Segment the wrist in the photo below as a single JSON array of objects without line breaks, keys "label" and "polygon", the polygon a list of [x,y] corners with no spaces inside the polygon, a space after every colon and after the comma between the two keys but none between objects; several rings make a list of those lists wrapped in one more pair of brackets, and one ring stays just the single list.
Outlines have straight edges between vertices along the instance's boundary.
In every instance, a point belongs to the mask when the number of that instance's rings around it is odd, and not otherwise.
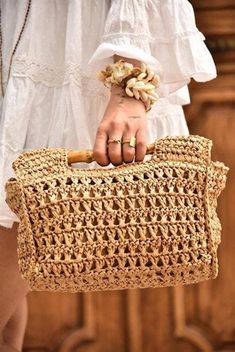
[{"label": "wrist", "polygon": [[111,95],[127,96],[127,95],[124,88],[123,87],[116,84],[115,84],[111,86],[110,91]]},{"label": "wrist", "polygon": [[114,88],[110,96],[110,101],[111,103],[120,107],[126,107],[131,105],[133,107],[137,107],[144,111],[145,113],[145,105],[143,101],[139,99],[139,100],[132,97],[128,96],[123,88],[119,89],[120,87],[116,86],[119,88]]},{"label": "wrist", "polygon": [[[116,102],[118,101],[119,104],[124,102],[135,101],[137,105],[141,105],[147,113],[151,108],[153,103],[157,101],[159,97],[154,90],[155,87],[159,85],[159,76],[154,73],[145,63],[140,63],[140,67],[134,66],[130,61],[134,62],[132,59],[130,60],[121,59],[113,64],[107,65],[105,70],[97,72],[97,78],[104,83],[105,86],[110,89],[111,94],[110,98]],[[115,60],[119,59],[119,56],[115,56]]]}]

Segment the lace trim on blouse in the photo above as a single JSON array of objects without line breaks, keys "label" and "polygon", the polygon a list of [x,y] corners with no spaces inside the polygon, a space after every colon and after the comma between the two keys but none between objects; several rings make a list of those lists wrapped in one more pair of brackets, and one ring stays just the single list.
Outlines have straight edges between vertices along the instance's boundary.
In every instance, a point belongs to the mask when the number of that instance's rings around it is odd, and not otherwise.
[{"label": "lace trim on blouse", "polygon": [[[37,83],[41,83],[48,87],[59,87],[64,86],[68,84],[73,84],[82,89],[85,96],[89,95],[96,96],[108,97],[110,93],[107,88],[102,85],[102,83],[95,79],[84,74],[84,73],[80,65],[71,61],[67,62],[65,66],[51,66],[23,56],[18,56],[14,58],[14,60],[11,69],[11,77],[21,77],[30,78],[33,82]],[[6,85],[6,80],[8,67],[3,66],[3,81]]]}]

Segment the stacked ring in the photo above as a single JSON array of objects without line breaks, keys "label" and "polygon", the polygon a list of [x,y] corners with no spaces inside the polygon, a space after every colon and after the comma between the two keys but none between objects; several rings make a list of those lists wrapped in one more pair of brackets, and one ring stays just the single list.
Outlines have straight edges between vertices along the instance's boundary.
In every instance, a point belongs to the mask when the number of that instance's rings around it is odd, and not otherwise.
[{"label": "stacked ring", "polygon": [[118,139],[119,138],[109,139],[107,142],[108,144],[113,143],[121,144],[128,143],[130,144],[128,145],[135,148],[136,144],[136,137],[132,136],[130,139],[126,140]]},{"label": "stacked ring", "polygon": [[110,143],[116,143],[121,144],[121,139],[109,139],[108,141],[108,145]]},{"label": "stacked ring", "polygon": [[136,144],[136,137],[132,136],[129,140],[124,140],[123,139],[122,144],[127,143],[129,143],[129,147],[130,146],[134,148],[135,148]]}]

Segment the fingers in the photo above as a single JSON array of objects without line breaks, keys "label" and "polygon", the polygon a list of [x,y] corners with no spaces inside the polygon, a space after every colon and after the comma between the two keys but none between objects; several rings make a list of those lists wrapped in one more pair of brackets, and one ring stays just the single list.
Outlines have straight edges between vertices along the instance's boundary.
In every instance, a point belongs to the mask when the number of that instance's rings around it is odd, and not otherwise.
[{"label": "fingers", "polygon": [[[117,97],[113,95],[109,102],[102,120],[97,131],[95,143],[93,149],[93,159],[102,166],[107,166],[110,162],[115,166],[135,161],[142,161],[146,154],[146,135],[147,126],[145,108],[142,103],[137,100],[128,99]],[[128,142],[132,137],[136,137],[136,146],[134,147],[130,146]],[[119,143],[110,141],[111,139],[119,140]],[[122,141],[127,141],[123,145]]]},{"label": "fingers", "polygon": [[126,129],[128,130],[124,131],[123,138],[123,142],[127,141],[127,142],[122,144],[122,152],[123,160],[125,163],[129,163],[134,161],[136,152],[135,148],[130,146],[128,141],[129,141],[131,137],[136,137],[135,135],[136,133],[130,129]]},{"label": "fingers", "polygon": [[96,138],[95,143],[93,147],[93,157],[99,165],[103,166],[107,166],[110,162],[107,151],[107,144],[108,136],[106,132],[105,126],[104,126],[101,124],[98,129],[96,134]]},{"label": "fingers", "polygon": [[146,154],[147,148],[146,142],[147,144],[146,132],[143,128],[141,129],[137,130],[136,135],[135,134],[135,132],[124,133],[123,137],[123,141],[129,141],[131,137],[135,136],[136,137],[136,144],[135,148],[131,147],[128,143],[124,143],[122,148],[123,152],[123,160],[125,163],[134,162],[132,161],[138,162],[143,161]]},{"label": "fingers", "polygon": [[[108,144],[108,153],[111,163],[116,166],[121,164],[123,163],[122,156],[122,143],[112,142]],[[123,131],[123,124],[121,121],[115,120],[110,123],[108,134],[109,139],[116,139],[120,140],[122,139]]]},{"label": "fingers", "polygon": [[[119,165],[121,165],[123,163],[122,156],[122,147],[121,143],[111,142],[113,143],[109,143],[108,148],[109,157],[112,164],[116,166]],[[115,135],[114,137],[110,136],[110,139],[116,139],[121,140],[122,136]]]},{"label": "fingers", "polygon": [[[134,161],[138,162],[143,161],[146,154],[146,144],[147,140],[146,135],[146,130],[143,128],[139,128],[137,132],[133,129],[127,127],[123,132],[123,125],[118,122],[113,122],[107,131],[102,125],[98,128],[96,136],[96,140],[93,149],[93,157],[99,165],[103,166],[107,166],[111,162],[115,166],[120,165],[124,162],[125,163],[130,163]],[[129,141],[132,137],[136,137],[136,147],[129,146]],[[108,143],[108,140],[121,140],[122,143],[112,142]],[[127,143],[123,143],[124,140]]]},{"label": "fingers", "polygon": [[135,160],[136,162],[143,161],[144,158],[146,154],[147,148],[146,142],[147,144],[146,130],[142,128],[139,128],[136,134],[136,142],[137,140],[135,155]]}]

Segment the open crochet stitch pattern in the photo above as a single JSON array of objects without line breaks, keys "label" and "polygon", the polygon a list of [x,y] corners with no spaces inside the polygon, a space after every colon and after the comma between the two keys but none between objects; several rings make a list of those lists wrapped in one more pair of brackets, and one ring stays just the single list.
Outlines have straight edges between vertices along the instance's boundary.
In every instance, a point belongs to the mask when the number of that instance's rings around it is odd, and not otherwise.
[{"label": "open crochet stitch pattern", "polygon": [[18,231],[18,257],[21,274],[29,283],[31,290],[40,290],[74,292],[169,286],[194,283],[216,277],[218,273],[217,249],[221,239],[221,225],[216,210],[218,197],[225,186],[229,168],[219,161],[211,161],[211,153],[212,141],[202,136],[190,135],[157,139],[154,143],[155,147],[151,160],[120,165],[112,168],[84,169],[74,168],[68,164],[68,148],[42,148],[24,152],[12,163],[17,178],[10,178],[6,183],[6,202],[20,220]]}]

